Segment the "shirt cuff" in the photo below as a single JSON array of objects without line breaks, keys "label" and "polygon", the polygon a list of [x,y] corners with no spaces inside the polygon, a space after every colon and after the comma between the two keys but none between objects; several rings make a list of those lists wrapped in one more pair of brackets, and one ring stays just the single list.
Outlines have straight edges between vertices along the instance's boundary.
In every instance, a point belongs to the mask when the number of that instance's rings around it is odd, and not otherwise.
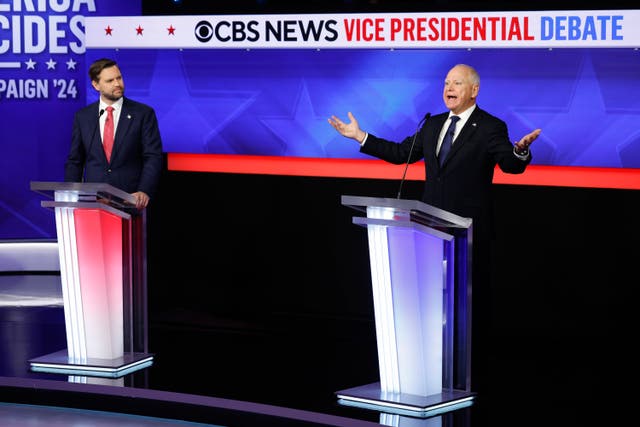
[{"label": "shirt cuff", "polygon": [[513,152],[515,156],[519,159],[524,161],[528,160],[530,156],[530,152],[528,148],[519,153],[517,152],[516,147],[515,145],[513,148]]},{"label": "shirt cuff", "polygon": [[361,147],[363,147],[367,139],[369,134],[367,133],[369,132],[365,132],[365,136],[361,142],[359,143]]}]

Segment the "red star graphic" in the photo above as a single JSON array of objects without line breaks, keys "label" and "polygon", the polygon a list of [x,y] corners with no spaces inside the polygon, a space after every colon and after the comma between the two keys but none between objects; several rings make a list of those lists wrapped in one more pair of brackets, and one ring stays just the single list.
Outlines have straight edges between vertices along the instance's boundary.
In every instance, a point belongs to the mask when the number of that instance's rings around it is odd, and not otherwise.
[{"label": "red star graphic", "polygon": [[175,30],[175,29],[171,24],[169,28],[167,28],[168,34],[169,35],[176,35],[174,34]]},{"label": "red star graphic", "polygon": [[113,29],[108,25],[106,29],[105,27],[105,32],[106,34],[104,35],[108,35],[111,36],[112,34]]},{"label": "red star graphic", "polygon": [[136,29],[136,35],[144,35],[142,34],[143,32],[143,28],[139,25]]}]

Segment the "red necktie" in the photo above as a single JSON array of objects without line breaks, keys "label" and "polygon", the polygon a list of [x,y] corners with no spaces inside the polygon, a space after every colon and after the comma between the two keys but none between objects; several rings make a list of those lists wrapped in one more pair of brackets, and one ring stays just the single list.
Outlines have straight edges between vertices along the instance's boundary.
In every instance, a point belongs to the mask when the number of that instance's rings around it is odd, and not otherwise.
[{"label": "red necktie", "polygon": [[104,127],[103,140],[103,145],[106,157],[108,162],[110,162],[110,159],[114,141],[114,123],[113,112],[114,108],[111,106],[106,107],[107,115]]}]

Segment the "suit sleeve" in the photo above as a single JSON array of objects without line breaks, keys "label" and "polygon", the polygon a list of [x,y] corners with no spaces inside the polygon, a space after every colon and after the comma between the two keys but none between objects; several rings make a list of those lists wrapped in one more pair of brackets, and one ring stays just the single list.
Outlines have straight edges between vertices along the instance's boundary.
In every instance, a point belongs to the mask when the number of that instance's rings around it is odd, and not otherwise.
[{"label": "suit sleeve", "polygon": [[[421,130],[416,136],[414,142],[414,135],[407,137],[401,142],[395,142],[376,137],[375,135],[369,134],[365,143],[360,150],[361,152],[381,159],[393,164],[402,164],[408,162],[413,163],[423,158],[422,142],[424,137]],[[408,158],[411,151],[411,159]],[[413,152],[411,149],[413,144]]]},{"label": "suit sleeve", "polygon": [[81,182],[83,177],[83,173],[86,156],[85,147],[83,143],[80,122],[77,112],[74,117],[70,150],[65,163],[64,177],[64,181],[69,182]]},{"label": "suit sleeve", "polygon": [[528,165],[531,161],[531,155],[525,161],[517,157],[513,150],[513,145],[510,141],[506,123],[501,120],[496,120],[495,126],[489,136],[489,151],[496,163],[504,173],[518,174],[523,173]]},{"label": "suit sleeve", "polygon": [[142,135],[142,156],[143,164],[140,178],[138,191],[142,191],[151,196],[155,194],[159,183],[162,169],[162,155],[163,151],[161,137],[157,118],[154,110],[149,108],[144,116]]}]

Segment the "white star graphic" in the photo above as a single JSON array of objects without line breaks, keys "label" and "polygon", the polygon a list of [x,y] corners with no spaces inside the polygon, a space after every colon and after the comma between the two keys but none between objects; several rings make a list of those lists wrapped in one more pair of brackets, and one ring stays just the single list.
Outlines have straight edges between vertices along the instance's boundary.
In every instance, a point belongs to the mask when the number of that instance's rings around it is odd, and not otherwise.
[{"label": "white star graphic", "polygon": [[50,70],[55,69],[55,67],[57,63],[51,58],[46,62],[47,66],[47,69]]},{"label": "white star graphic", "polygon": [[67,68],[67,70],[75,70],[75,69],[77,62],[71,58],[66,62]]},{"label": "white star graphic", "polygon": [[35,68],[36,62],[29,58],[29,60],[25,62],[25,64],[27,68],[27,70],[31,69],[35,70]]}]

